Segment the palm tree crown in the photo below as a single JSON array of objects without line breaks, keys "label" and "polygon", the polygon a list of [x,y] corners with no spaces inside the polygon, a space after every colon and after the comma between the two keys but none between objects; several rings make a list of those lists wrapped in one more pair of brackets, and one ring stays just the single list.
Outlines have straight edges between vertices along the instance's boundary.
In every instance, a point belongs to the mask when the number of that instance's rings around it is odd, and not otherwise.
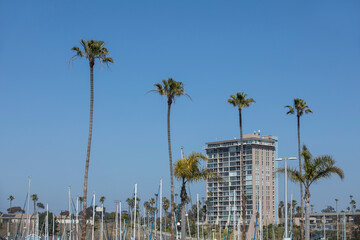
[{"label": "palm tree crown", "polygon": [[230,97],[227,101],[235,107],[238,107],[239,111],[242,111],[240,110],[246,107],[248,107],[253,103],[255,103],[255,100],[252,98],[247,98],[247,94],[246,94],[243,92],[239,92],[235,94],[237,95],[230,95]]},{"label": "palm tree crown", "polygon": [[295,114],[295,111],[298,117],[300,117],[304,114],[312,113],[314,112],[310,109],[309,108],[305,100],[298,98],[296,98],[295,97],[293,106],[288,105],[284,107],[288,108],[288,110],[287,114]]},{"label": "palm tree crown", "polygon": [[168,80],[162,80],[162,83],[157,83],[153,85],[157,88],[154,90],[149,91],[152,92],[156,92],[160,94],[162,96],[166,96],[168,100],[168,104],[170,104],[170,105],[175,102],[175,99],[180,96],[183,95],[190,97],[185,91],[184,88],[184,84],[181,82],[176,81],[171,78],[168,78]]},{"label": "palm tree crown", "polygon": [[342,180],[344,177],[344,173],[339,167],[335,166],[335,160],[331,156],[327,155],[320,156],[315,158],[314,159],[308,149],[304,144],[303,148],[302,155],[304,159],[303,170],[305,172],[300,175],[300,173],[297,169],[293,169],[289,168],[288,173],[290,180],[303,184],[305,188],[305,193],[306,194],[311,194],[306,192],[308,190],[312,184],[317,182],[322,179],[331,177],[332,174],[337,174]]},{"label": "palm tree crown", "polygon": [[105,47],[105,43],[102,41],[90,40],[86,41],[82,39],[81,39],[80,43],[82,44],[83,50],[82,50],[78,47],[74,46],[74,47],[70,49],[76,53],[74,54],[73,58],[81,57],[80,58],[84,57],[89,60],[89,63],[91,67],[95,65],[95,60],[98,59],[102,65],[103,63],[107,64],[110,63],[114,63],[113,59],[108,55],[110,55],[109,51]]},{"label": "palm tree crown", "polygon": [[201,168],[201,160],[203,160],[207,161],[207,157],[206,157],[201,153],[191,153],[188,157],[181,159],[178,160],[174,165],[174,173],[175,177],[179,180],[181,180],[185,183],[190,182],[194,182],[207,179],[210,177],[214,177],[215,175],[213,172],[208,169],[204,168]]},{"label": "palm tree crown", "polygon": [[103,204],[106,199],[106,197],[105,196],[101,196],[99,201]]}]

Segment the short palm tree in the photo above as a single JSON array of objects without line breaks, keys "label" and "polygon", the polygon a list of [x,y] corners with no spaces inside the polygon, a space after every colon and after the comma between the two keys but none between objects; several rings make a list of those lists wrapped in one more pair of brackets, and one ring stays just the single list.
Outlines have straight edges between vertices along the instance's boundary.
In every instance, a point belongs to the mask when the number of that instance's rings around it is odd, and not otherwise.
[{"label": "short palm tree", "polygon": [[164,219],[165,223],[165,231],[166,233],[167,226],[166,222],[168,214],[167,213],[168,208],[169,210],[170,205],[170,201],[165,197],[164,196],[162,200],[163,206],[163,208],[165,212],[164,217],[165,215]]},{"label": "short palm tree", "polygon": [[336,206],[336,212],[338,212],[338,203],[339,199],[335,198]]},{"label": "short palm tree", "polygon": [[104,213],[104,201],[106,200],[105,196],[101,196],[99,200],[101,202],[102,206],[101,219],[100,234],[100,240],[104,239],[103,238],[104,231],[103,229]]},{"label": "short palm tree", "polygon": [[[304,187],[305,193],[304,197],[306,206],[305,209],[305,240],[310,240],[310,215],[309,211],[311,194],[310,193],[310,186],[315,183],[323,179],[331,177],[334,174],[338,175],[342,180],[344,177],[344,173],[339,167],[335,166],[335,160],[331,156],[327,155],[320,156],[313,158],[310,152],[305,145],[303,147],[302,155],[304,159],[303,170],[302,174],[298,169],[289,168],[288,171],[287,169],[289,178],[294,182],[302,184]],[[284,169],[280,169],[280,172],[284,172]]]},{"label": "short palm tree", "polygon": [[242,110],[245,108],[250,107],[250,105],[256,101],[252,98],[247,98],[247,94],[243,92],[239,92],[235,94],[237,95],[230,95],[230,98],[226,101],[229,103],[234,106],[238,108],[239,115],[240,135],[240,142],[241,146],[240,153],[240,164],[241,174],[242,194],[241,192],[242,198],[242,210],[241,214],[243,223],[242,232],[242,240],[246,240],[246,210],[245,203],[246,205],[245,186],[245,181],[243,161],[244,157],[243,151],[243,147],[242,116]]},{"label": "short palm tree", "polygon": [[282,201],[279,202],[278,210],[278,214],[279,218],[283,218],[284,216],[283,217],[284,202]]},{"label": "short palm tree", "polygon": [[186,183],[196,182],[199,181],[217,177],[215,176],[217,175],[208,169],[201,167],[201,160],[207,161],[207,158],[203,154],[199,153],[192,153],[186,157],[177,161],[174,165],[174,174],[176,178],[182,182],[181,189],[180,197],[181,201],[181,236],[183,240],[187,239],[186,238],[186,233],[185,204],[188,199],[186,188]]},{"label": "short palm tree", "polygon": [[85,168],[84,182],[83,205],[83,209],[86,211],[83,211],[82,224],[82,235],[81,239],[84,240],[86,239],[86,217],[87,195],[87,191],[88,173],[90,157],[92,136],[93,118],[94,89],[94,79],[93,70],[96,60],[100,60],[99,61],[101,65],[105,64],[114,63],[113,58],[109,57],[110,53],[105,47],[105,43],[102,41],[90,40],[86,41],[81,39],[82,50],[77,46],[70,49],[75,52],[73,59],[78,57],[81,58],[85,58],[89,61],[90,71],[90,117],[89,128],[88,141],[86,161]]},{"label": "short palm tree", "polygon": [[353,212],[355,212],[356,208],[356,201],[353,199],[351,199],[350,203],[352,211]]},{"label": "short palm tree", "polygon": [[[288,105],[284,107],[289,109],[288,110],[287,114],[296,114],[297,118],[297,123],[298,143],[298,150],[299,168],[300,174],[302,174],[301,159],[301,152],[300,131],[300,119],[303,114],[313,113],[311,109],[310,110],[307,104],[304,100],[299,98],[295,98],[293,101],[293,106]],[[305,219],[304,218],[303,213],[303,191],[302,184],[300,184],[300,195],[301,215],[301,220]],[[303,239],[303,231],[304,227],[303,225],[303,221],[300,221],[300,226],[301,232],[300,230],[301,239]]]},{"label": "short palm tree", "polygon": [[83,197],[80,197],[78,198],[80,206],[80,211],[82,211],[82,209]]},{"label": "short palm tree", "polygon": [[34,203],[34,216],[36,213],[36,203],[39,199],[37,195],[38,194],[35,194],[31,195],[32,200]]},{"label": "short palm tree", "polygon": [[106,197],[105,196],[101,196],[99,201],[103,204],[101,205],[103,205],[106,199]]},{"label": "short palm tree", "polygon": [[[167,97],[167,103],[168,107],[167,112],[167,130],[168,140],[169,162],[170,170],[171,192],[171,212],[174,212],[175,208],[174,199],[174,192],[173,169],[172,156],[171,145],[170,122],[170,116],[171,106],[175,101],[177,97],[184,95],[189,97],[189,95],[185,92],[183,83],[176,81],[169,77],[168,80],[164,80],[160,83],[154,84],[156,89],[149,92],[156,92],[163,96]],[[173,214],[171,214],[171,240],[175,240],[174,227],[175,222]]]},{"label": "short palm tree", "polygon": [[134,198],[127,198],[126,201],[128,205],[131,209],[134,207]]},{"label": "short palm tree", "polygon": [[154,198],[151,198],[149,202],[152,207],[153,207],[153,206],[156,202]]},{"label": "short palm tree", "polygon": [[12,207],[12,201],[15,199],[14,196],[10,195],[8,199],[10,203],[10,211]]}]

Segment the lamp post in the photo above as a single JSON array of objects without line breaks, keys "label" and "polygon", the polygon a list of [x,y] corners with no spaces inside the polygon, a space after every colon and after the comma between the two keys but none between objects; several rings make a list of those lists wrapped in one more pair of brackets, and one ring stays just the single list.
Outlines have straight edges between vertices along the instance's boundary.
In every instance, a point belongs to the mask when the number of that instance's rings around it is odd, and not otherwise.
[{"label": "lamp post", "polygon": [[279,158],[275,160],[278,161],[284,161],[285,163],[285,196],[284,195],[285,201],[285,229],[284,240],[290,240],[290,238],[288,238],[288,218],[287,213],[288,215],[287,202],[288,202],[287,199],[287,160],[294,160],[298,159],[294,157],[291,157],[287,158]]}]

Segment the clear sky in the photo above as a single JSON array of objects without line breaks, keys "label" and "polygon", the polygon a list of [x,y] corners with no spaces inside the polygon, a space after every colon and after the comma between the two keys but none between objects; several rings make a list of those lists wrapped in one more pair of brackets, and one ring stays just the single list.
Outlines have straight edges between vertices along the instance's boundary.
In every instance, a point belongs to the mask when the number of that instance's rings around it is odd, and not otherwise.
[{"label": "clear sky", "polygon": [[[106,202],[112,209],[114,200],[124,200],[131,195],[135,182],[139,184],[140,198],[148,200],[156,191],[160,177],[164,179],[164,195],[169,195],[169,171],[166,128],[166,100],[155,94],[146,94],[157,82],[170,77],[185,84],[185,89],[192,99],[179,98],[172,109],[172,132],[173,154],[175,160],[180,157],[180,146],[184,146],[185,153],[204,150],[205,142],[239,137],[237,110],[225,102],[230,94],[243,91],[256,100],[256,104],[244,111],[244,132],[260,130],[263,135],[279,135],[279,157],[297,156],[296,118],[285,114],[284,105],[290,104],[295,97],[304,98],[315,114],[302,117],[302,143],[307,144],[313,155],[328,154],[333,156],[345,173],[344,181],[336,177],[312,186],[312,201],[317,211],[335,202],[333,198],[339,198],[339,208],[347,208],[350,194],[359,202],[360,162],[359,140],[360,106],[359,100],[360,80],[360,1],[176,1],[162,0],[140,1],[0,1],[0,102],[1,106],[0,129],[0,212],[9,206],[7,199],[10,194],[15,196],[14,205],[23,205],[27,189],[28,176],[32,176],[32,193],[38,193],[40,203],[48,202],[51,210],[67,209],[67,188],[71,184],[73,196],[82,195],[89,117],[89,66],[85,60],[77,60],[72,64],[68,64],[72,55],[70,48],[79,44],[80,39],[104,40],[115,62],[109,70],[95,65],[95,94],[93,139],[88,192],[106,196]],[[193,185],[192,193],[205,194],[205,183]],[[290,184],[289,190],[298,200],[298,187]]]}]

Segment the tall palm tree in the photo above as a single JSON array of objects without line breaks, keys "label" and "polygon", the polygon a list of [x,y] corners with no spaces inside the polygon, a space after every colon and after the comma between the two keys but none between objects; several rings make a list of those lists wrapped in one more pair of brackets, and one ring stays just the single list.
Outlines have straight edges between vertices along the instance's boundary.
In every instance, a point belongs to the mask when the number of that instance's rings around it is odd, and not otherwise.
[{"label": "tall palm tree", "polygon": [[339,199],[335,198],[336,206],[336,212],[338,212],[338,203]]},{"label": "tall palm tree", "polygon": [[80,213],[83,209],[82,208],[83,198],[84,197],[79,197],[80,209]]},{"label": "tall palm tree", "polygon": [[34,216],[36,212],[36,203],[39,199],[37,195],[38,194],[32,194],[31,196],[32,200],[34,203]]},{"label": "tall palm tree", "polygon": [[132,208],[134,207],[134,198],[127,198],[126,201],[129,207]]},{"label": "tall palm tree", "polygon": [[[303,114],[313,113],[312,111],[304,100],[299,98],[295,98],[293,101],[293,106],[288,105],[284,107],[289,109],[288,110],[287,114],[296,114],[297,118],[297,123],[298,143],[298,150],[299,168],[300,174],[302,174],[301,159],[301,152],[300,131],[300,119]],[[301,239],[303,239],[304,231],[303,218],[304,220],[303,207],[303,188],[301,183],[300,186],[300,197],[301,213],[301,217],[300,226],[301,232],[300,230]]]},{"label": "tall palm tree", "polygon": [[82,240],[86,240],[86,217],[87,195],[87,191],[88,173],[90,157],[91,143],[92,138],[93,116],[94,91],[94,78],[93,71],[96,60],[100,60],[99,61],[101,65],[105,64],[114,63],[113,58],[109,57],[110,53],[105,47],[105,43],[102,41],[90,40],[86,41],[81,38],[81,45],[83,49],[82,50],[78,47],[74,46],[71,50],[75,52],[75,54],[72,59],[79,57],[80,58],[85,58],[89,61],[90,71],[90,115],[89,128],[88,141],[86,161],[85,168],[84,182],[83,205],[83,209],[86,211],[83,211],[82,224]]},{"label": "tall palm tree", "polygon": [[188,199],[186,188],[186,183],[197,182],[197,181],[206,180],[212,178],[216,176],[213,172],[208,169],[201,167],[201,160],[207,161],[207,158],[203,154],[199,153],[192,153],[186,157],[177,161],[174,165],[174,174],[176,178],[182,182],[180,197],[181,201],[180,208],[181,206],[181,236],[182,240],[186,240],[186,221],[185,217],[186,211],[185,204]]},{"label": "tall palm tree", "polygon": [[167,225],[166,222],[168,214],[167,213],[168,208],[169,210],[170,205],[170,201],[165,197],[164,196],[162,200],[163,206],[163,208],[165,212],[164,216],[166,217],[164,218],[165,224],[165,233],[167,229]]},{"label": "tall palm tree", "polygon": [[351,206],[352,212],[355,212],[356,208],[356,201],[355,200],[351,198],[350,204]]},{"label": "tall palm tree", "polygon": [[153,207],[153,206],[156,202],[154,198],[151,198],[149,202],[152,207]]},{"label": "tall palm tree", "polygon": [[[8,210],[9,213],[13,210],[11,209],[12,207],[12,202],[14,199],[14,198],[11,194],[8,199],[10,203],[10,208]],[[7,233],[9,236],[10,232],[9,233],[10,229],[9,231],[10,227],[10,224],[8,220],[7,226],[8,232]]]},{"label": "tall palm tree", "polygon": [[102,203],[103,206],[105,199],[106,201],[106,197],[105,196],[101,196],[99,201]]},{"label": "tall palm tree", "polygon": [[101,202],[102,206],[101,218],[100,235],[100,240],[104,239],[103,238],[104,231],[103,229],[104,213],[104,201],[106,200],[105,196],[101,196],[99,201]]},{"label": "tall palm tree", "polygon": [[8,199],[10,203],[10,210],[12,207],[12,201],[15,199],[14,196],[10,195]]},{"label": "tall palm tree", "polygon": [[[156,92],[163,96],[167,98],[168,109],[167,110],[167,130],[168,140],[169,162],[170,169],[171,191],[171,212],[174,212],[175,208],[174,199],[174,191],[173,170],[172,155],[171,146],[170,123],[170,116],[171,106],[175,101],[177,97],[184,95],[190,97],[185,91],[183,83],[176,81],[169,77],[168,80],[162,80],[162,83],[153,84],[157,89],[149,91],[152,92]],[[171,214],[171,240],[175,240],[174,227],[175,222],[173,214]]]},{"label": "tall palm tree", "polygon": [[292,215],[294,218],[295,214],[295,213],[297,202],[296,200],[292,200],[292,205],[291,203],[292,209]]},{"label": "tall palm tree", "polygon": [[[344,177],[344,173],[339,167],[335,166],[335,160],[331,156],[327,155],[320,156],[313,158],[310,152],[305,145],[303,148],[302,155],[304,159],[303,170],[303,174],[297,169],[290,168],[287,170],[289,178],[294,182],[302,184],[304,187],[305,195],[304,193],[305,205],[306,205],[305,210],[306,214],[305,219],[305,240],[310,240],[310,215],[309,211],[311,194],[310,193],[310,186],[315,183],[323,179],[331,177],[334,174],[338,175],[342,180]],[[284,172],[284,169],[280,169],[280,172]]]},{"label": "tall palm tree", "polygon": [[245,203],[246,205],[245,186],[245,181],[244,166],[243,162],[244,158],[243,149],[243,142],[242,121],[242,109],[249,107],[253,103],[256,101],[252,98],[247,98],[247,94],[243,92],[239,92],[235,94],[237,95],[230,95],[230,98],[226,101],[229,103],[234,106],[238,108],[239,115],[240,135],[240,142],[241,146],[240,153],[240,166],[241,172],[240,177],[241,175],[242,193],[242,204],[241,202],[242,208],[242,212],[241,212],[243,224],[242,229],[242,240],[246,240],[246,210]]},{"label": "tall palm tree", "polygon": [[281,201],[280,200],[278,208],[278,212],[279,218],[283,218],[284,216],[283,215],[284,203],[285,202]]}]

